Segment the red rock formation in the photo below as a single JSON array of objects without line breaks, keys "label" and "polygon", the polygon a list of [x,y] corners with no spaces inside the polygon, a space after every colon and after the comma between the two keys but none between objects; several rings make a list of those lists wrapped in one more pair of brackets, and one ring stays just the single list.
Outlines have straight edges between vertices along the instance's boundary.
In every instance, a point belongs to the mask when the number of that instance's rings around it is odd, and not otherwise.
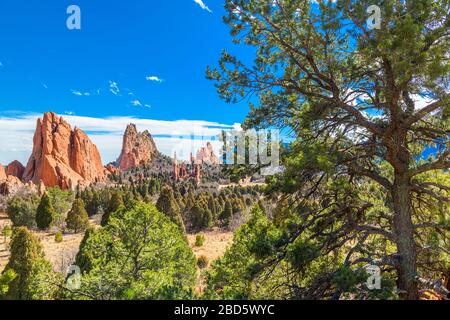
[{"label": "red rock formation", "polygon": [[2,180],[4,181],[0,183],[0,194],[5,195],[11,195],[17,193],[24,185],[17,177],[9,175],[11,176],[7,176],[6,180]]},{"label": "red rock formation", "polygon": [[123,139],[123,144],[121,154],[117,162],[120,169],[125,171],[138,166],[141,165],[150,163],[158,154],[157,148],[151,135],[147,130],[142,133],[138,132],[135,124],[129,124],[126,129]]},{"label": "red rock formation", "polygon": [[6,169],[6,174],[14,176],[20,179],[22,179],[23,174],[25,170],[25,168],[19,161],[15,160],[8,165]]},{"label": "red rock formation", "polygon": [[199,164],[195,164],[194,167],[194,177],[197,185],[200,184],[201,180],[201,165]]},{"label": "red rock formation", "polygon": [[0,182],[2,182],[6,180],[7,178],[7,176],[4,168],[0,163]]},{"label": "red rock formation", "polygon": [[175,181],[179,181],[180,177],[179,171],[177,157],[175,152],[174,157],[174,168],[173,166],[174,174],[174,179]]},{"label": "red rock formation", "polygon": [[105,173],[101,161],[100,155],[96,147],[82,130],[76,128],[72,130],[70,125],[60,117],[53,113],[45,113],[43,119],[38,119],[35,133],[33,141],[33,150],[24,173],[23,178],[25,182],[33,181],[37,185],[41,180],[46,187],[51,187],[58,186],[63,189],[73,189],[79,184],[84,185],[94,182],[102,181],[105,177]]},{"label": "red rock formation", "polygon": [[217,165],[221,164],[219,159],[214,153],[212,145],[209,141],[206,147],[202,147],[197,153],[197,157],[196,158],[198,162],[213,165]]},{"label": "red rock formation", "polygon": [[111,174],[116,174],[116,175],[120,174],[120,169],[116,167],[112,164],[111,163],[109,164],[105,167],[108,173]]},{"label": "red rock formation", "polygon": [[38,188],[38,192],[39,196],[43,196],[45,194],[46,190],[45,184],[44,184],[42,180],[39,183]]},{"label": "red rock formation", "polygon": [[190,173],[188,173],[188,169],[186,165],[186,163],[182,162],[181,167],[178,163],[178,161],[175,152],[174,159],[174,168],[173,166],[174,174],[174,179],[177,183],[177,181],[183,181],[193,177],[197,184],[200,184],[201,180],[201,164],[193,158],[191,153],[191,163],[190,167],[191,169]]}]

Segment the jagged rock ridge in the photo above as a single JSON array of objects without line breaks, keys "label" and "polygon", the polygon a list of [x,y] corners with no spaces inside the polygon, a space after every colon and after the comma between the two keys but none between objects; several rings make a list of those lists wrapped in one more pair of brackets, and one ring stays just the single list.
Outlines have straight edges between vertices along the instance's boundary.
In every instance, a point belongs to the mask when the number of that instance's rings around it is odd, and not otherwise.
[{"label": "jagged rock ridge", "polygon": [[95,182],[102,181],[105,177],[105,170],[102,165],[101,158],[96,146],[92,143],[88,136],[80,129],[76,128],[72,130],[71,126],[62,118],[53,113],[45,113],[43,119],[38,118],[35,134],[33,140],[33,150],[23,175],[24,182],[32,182],[38,185],[41,180],[46,187],[51,187],[58,186],[63,189],[73,189],[78,185],[85,185]]},{"label": "jagged rock ridge", "polygon": [[119,158],[116,164],[120,169],[125,171],[138,166],[152,162],[159,154],[155,143],[151,135],[147,130],[141,133],[138,132],[135,124],[129,124],[126,129],[124,134],[122,150]]}]

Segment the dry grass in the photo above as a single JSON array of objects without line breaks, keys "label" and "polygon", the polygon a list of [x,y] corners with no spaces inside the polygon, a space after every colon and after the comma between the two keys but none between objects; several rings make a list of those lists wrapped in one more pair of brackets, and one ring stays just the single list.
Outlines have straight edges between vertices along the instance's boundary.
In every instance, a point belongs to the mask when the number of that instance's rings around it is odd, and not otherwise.
[{"label": "dry grass", "polygon": [[225,231],[219,228],[215,228],[210,231],[201,232],[205,237],[204,245],[200,247],[195,247],[195,239],[197,234],[189,234],[188,237],[189,244],[197,258],[201,256],[206,256],[210,262],[211,262],[222,256],[227,248],[231,244],[233,237],[233,233],[229,231]]},{"label": "dry grass", "polygon": [[[209,231],[201,232],[204,235],[205,239],[203,246],[199,247],[195,246],[195,240],[197,234],[188,234],[188,240],[189,244],[193,251],[197,259],[201,256],[204,256],[208,259],[209,263],[206,269],[207,270],[211,267],[211,263],[215,260],[219,258],[224,254],[226,250],[231,244],[233,240],[233,234],[231,231],[223,230],[219,228],[215,228]],[[198,277],[196,287],[196,293],[200,295],[204,292],[205,287],[205,283],[204,270],[198,270]]]},{"label": "dry grass", "polygon": [[[63,234],[63,242],[59,243],[55,242],[55,232],[51,232],[33,231],[33,232],[42,243],[46,258],[51,262],[55,271],[65,273],[68,267],[72,264],[79,249],[79,246],[85,234]],[[0,237],[0,272],[2,271],[8,262],[10,254],[8,248],[10,239],[8,237],[5,242],[3,237]],[[5,213],[0,212],[0,230],[7,224],[12,224]],[[95,227],[98,223],[98,217],[90,220]]]},{"label": "dry grass", "polygon": [[[1,273],[8,262],[9,258],[9,252],[8,248],[10,239],[9,238],[9,237],[5,239],[4,237],[0,235],[0,271]],[[9,220],[5,212],[0,212],[0,231],[4,229],[2,228],[7,225],[11,225],[11,221]]]}]

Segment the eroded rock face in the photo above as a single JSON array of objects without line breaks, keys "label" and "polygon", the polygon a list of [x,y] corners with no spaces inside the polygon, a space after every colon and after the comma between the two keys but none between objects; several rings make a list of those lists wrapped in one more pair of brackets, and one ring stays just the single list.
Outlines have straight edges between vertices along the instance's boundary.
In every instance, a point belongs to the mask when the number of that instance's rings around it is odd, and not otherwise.
[{"label": "eroded rock face", "polygon": [[11,176],[7,176],[6,180],[3,180],[0,184],[0,194],[3,195],[12,195],[18,192],[24,185],[17,177],[13,176],[9,175]]},{"label": "eroded rock face", "polygon": [[147,130],[141,133],[138,132],[135,124],[129,124],[126,129],[123,139],[123,144],[121,154],[117,162],[117,164],[120,169],[125,171],[143,164],[148,164],[157,156],[158,152],[154,141],[151,135]]},{"label": "eroded rock face", "polygon": [[120,169],[116,167],[111,163],[109,164],[104,168],[106,169],[108,174],[116,174],[116,175],[120,174]]},{"label": "eroded rock face", "polygon": [[219,165],[220,161],[218,157],[214,154],[212,143],[208,142],[206,147],[202,147],[197,153],[197,154],[196,158],[197,162],[204,163],[212,165]]},{"label": "eroded rock face", "polygon": [[7,176],[4,168],[0,163],[0,182],[5,181],[7,178]]},{"label": "eroded rock face", "polygon": [[8,165],[6,169],[6,174],[9,175],[17,177],[18,179],[22,179],[25,168],[19,161],[15,160]]},{"label": "eroded rock face", "polygon": [[46,187],[51,187],[58,186],[63,189],[74,189],[78,185],[84,185],[94,182],[102,181],[105,177],[105,173],[101,161],[100,155],[96,147],[82,130],[76,128],[72,130],[71,126],[62,118],[53,113],[45,113],[43,119],[38,119],[35,133],[33,141],[33,150],[23,175],[23,180],[27,182],[31,181],[36,184],[39,184],[41,180]]}]

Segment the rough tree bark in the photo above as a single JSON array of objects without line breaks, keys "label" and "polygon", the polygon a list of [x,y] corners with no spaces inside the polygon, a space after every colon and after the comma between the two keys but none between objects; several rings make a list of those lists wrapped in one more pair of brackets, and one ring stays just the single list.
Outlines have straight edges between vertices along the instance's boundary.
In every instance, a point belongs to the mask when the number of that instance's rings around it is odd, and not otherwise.
[{"label": "rough tree bark", "polygon": [[415,279],[417,274],[416,257],[416,251],[414,239],[414,228],[411,216],[411,202],[410,179],[407,173],[396,173],[392,192],[394,212],[394,229],[396,240],[398,259],[397,269],[398,277],[398,288],[400,292],[400,296],[405,299],[417,300],[419,296],[418,291],[417,283]]}]

